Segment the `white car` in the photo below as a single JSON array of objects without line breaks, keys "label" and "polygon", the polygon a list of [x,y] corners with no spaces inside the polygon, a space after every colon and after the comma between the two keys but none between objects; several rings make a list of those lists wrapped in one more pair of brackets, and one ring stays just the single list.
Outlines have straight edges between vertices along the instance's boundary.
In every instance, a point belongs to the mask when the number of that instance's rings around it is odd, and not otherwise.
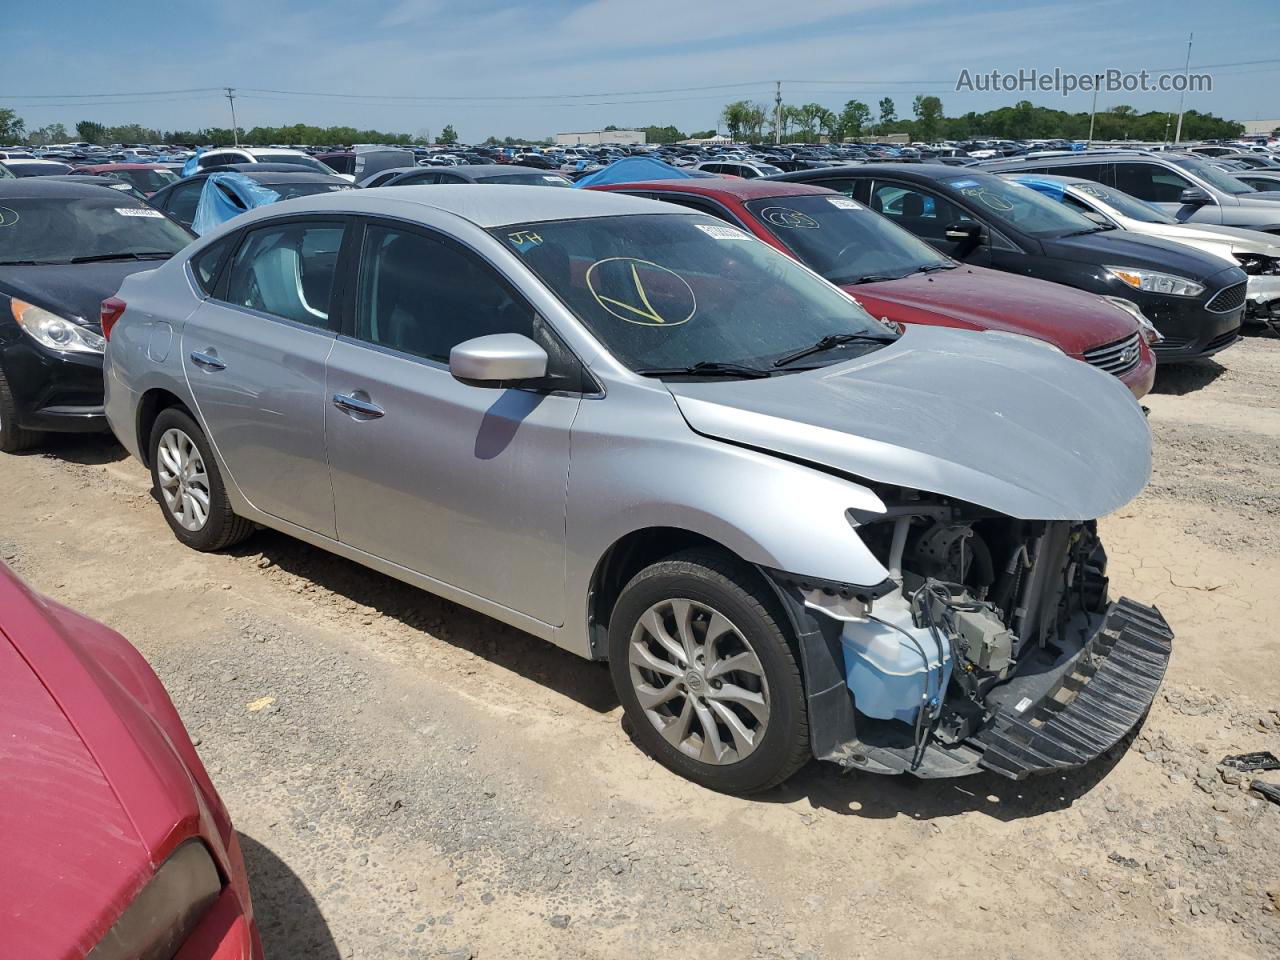
[{"label": "white car", "polygon": [[[200,154],[196,166],[201,169],[232,163],[255,163],[294,164],[310,172],[334,175],[334,171],[320,161],[302,151],[288,148],[264,148],[239,147],[235,148],[217,148]],[[350,181],[354,181],[354,176],[350,175],[336,174]]]}]

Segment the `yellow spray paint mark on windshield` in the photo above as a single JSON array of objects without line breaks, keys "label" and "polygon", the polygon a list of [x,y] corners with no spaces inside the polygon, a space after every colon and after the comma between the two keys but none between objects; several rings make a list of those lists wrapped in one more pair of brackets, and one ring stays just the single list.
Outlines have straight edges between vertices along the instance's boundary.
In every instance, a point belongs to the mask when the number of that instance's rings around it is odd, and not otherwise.
[{"label": "yellow spray paint mark on windshield", "polygon": [[[598,261],[589,267],[586,274],[588,288],[601,307],[612,315],[627,322],[645,326],[673,326],[688,322],[696,310],[696,298],[692,288],[684,278],[670,269],[649,261],[636,258],[614,257]],[[686,302],[689,308],[686,314],[678,319],[665,315],[653,305],[650,294],[641,278],[641,266],[672,276],[681,286],[667,293],[663,299],[670,301],[669,306],[676,307],[675,314],[682,313]],[[606,264],[622,264],[628,269],[630,285],[635,291],[635,300],[607,296],[597,289],[598,270]]]}]

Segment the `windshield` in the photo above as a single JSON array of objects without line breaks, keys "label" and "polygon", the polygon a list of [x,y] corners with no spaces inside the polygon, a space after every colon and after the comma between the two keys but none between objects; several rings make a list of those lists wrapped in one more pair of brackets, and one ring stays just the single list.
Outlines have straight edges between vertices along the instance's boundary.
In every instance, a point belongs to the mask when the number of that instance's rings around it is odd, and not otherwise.
[{"label": "windshield", "polygon": [[970,173],[944,181],[954,191],[962,196],[980,211],[1033,237],[1051,237],[1099,229],[1097,224],[1029,187],[989,175],[977,175]]},{"label": "windshield", "polygon": [[70,165],[48,161],[5,161],[6,166],[17,177],[30,177],[74,174],[74,169]]},{"label": "windshield", "polygon": [[863,277],[901,277],[929,266],[949,266],[952,262],[929,245],[902,228],[846,197],[835,193],[828,195],[786,196],[749,201],[745,205],[764,227],[808,266],[833,283],[842,284],[858,283]]},{"label": "windshield", "polygon": [[1112,208],[1124,217],[1146,223],[1177,224],[1176,220],[1157,208],[1129,194],[1092,182],[1084,181],[1070,184],[1071,189],[1089,197],[1095,198],[1103,204]]},{"label": "windshield", "polygon": [[122,169],[107,172],[106,175],[131,183],[135,187],[145,193],[154,193],[170,183],[176,182],[179,178],[174,172],[166,169]]},{"label": "windshield", "polygon": [[296,165],[317,172],[331,174],[333,170],[311,156],[288,153],[260,153],[255,154],[255,161],[266,163],[279,163]]},{"label": "windshield", "polygon": [[572,187],[572,181],[562,176],[551,174],[512,174],[503,176],[487,177],[480,179],[479,182],[515,185],[531,185],[565,187]]},{"label": "windshield", "polygon": [[[759,368],[832,334],[861,334],[890,340],[894,335],[850,298],[777,251],[736,228],[704,215],[648,214],[537,223],[496,228],[490,232],[517,254],[613,354],[633,370],[685,367],[700,363],[739,364]],[[833,350],[813,362],[835,362],[848,354]]]},{"label": "windshield", "polygon": [[759,162],[754,162],[755,168],[759,171],[761,176],[770,176],[780,174],[784,172],[781,168],[771,164]]},{"label": "windshield", "polygon": [[18,262],[63,263],[86,257],[106,257],[118,254],[172,254],[183,248],[192,238],[188,232],[158,211],[123,194],[104,190],[101,197],[0,197],[0,265]]},{"label": "windshield", "polygon": [[1167,158],[1176,165],[1192,172],[1215,188],[1227,194],[1237,195],[1255,192],[1254,188],[1198,157],[1188,155],[1171,157]]}]

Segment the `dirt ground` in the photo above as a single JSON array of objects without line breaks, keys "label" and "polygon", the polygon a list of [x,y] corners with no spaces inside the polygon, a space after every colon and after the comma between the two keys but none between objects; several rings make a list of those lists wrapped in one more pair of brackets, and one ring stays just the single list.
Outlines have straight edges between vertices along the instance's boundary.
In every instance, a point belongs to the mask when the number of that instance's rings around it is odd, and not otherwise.
[{"label": "dirt ground", "polygon": [[1215,767],[1223,754],[1280,747],[1280,338],[1252,337],[1215,360],[1163,371],[1149,403],[1157,458],[1149,490],[1102,526],[1112,561],[1113,592],[1159,605],[1178,635],[1166,687],[1133,747],[1072,776],[1017,784],[988,776],[941,782],[849,775],[813,763],[787,785],[752,800],[715,795],[666,774],[630,742],[604,666],[580,661],[530,637],[278,534],[263,532],[229,555],[202,555],[181,547],[168,532],[141,468],[108,440],[62,439],[40,452],[0,460],[0,557],[45,592],[113,626],[141,648],[168,687],[241,831],[268,958],[654,958],[917,958],[923,955],[1059,960],[1067,949],[1087,958],[1275,958],[1280,951],[1280,812]]}]

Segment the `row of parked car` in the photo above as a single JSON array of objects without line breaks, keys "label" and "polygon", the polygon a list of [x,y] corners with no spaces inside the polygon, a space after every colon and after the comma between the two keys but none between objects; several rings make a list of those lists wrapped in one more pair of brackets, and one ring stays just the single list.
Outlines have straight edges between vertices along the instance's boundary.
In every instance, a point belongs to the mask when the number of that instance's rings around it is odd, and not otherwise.
[{"label": "row of parked car", "polygon": [[[223,550],[269,527],[490,615],[589,659],[605,660],[638,744],[670,770],[715,790],[751,793],[780,783],[812,757],[862,771],[948,778],[986,770],[1014,778],[1088,764],[1136,726],[1158,692],[1173,634],[1156,608],[1110,595],[1096,519],[1128,503],[1148,479],[1152,443],[1138,399],[1150,389],[1157,364],[1212,354],[1237,341],[1260,272],[1228,232],[1203,249],[1111,216],[1148,224],[1105,178],[911,163],[811,167],[750,179],[673,168],[648,157],[620,159],[578,183],[544,169],[492,164],[394,168],[387,185],[359,189],[344,177],[259,160],[198,168],[144,198],[99,184],[38,177],[0,181],[0,451],[37,445],[44,430],[110,430],[151,472],[156,501],[175,537],[197,551]],[[145,890],[179,869],[183,894],[144,928],[171,945],[233,933],[247,953],[256,938],[235,835],[163,692],[124,644],[0,578],[2,598],[29,612],[14,649],[61,630],[23,674],[25,712],[42,705],[31,691],[82,680],[47,650],[61,645],[98,686],[121,687],[166,735],[116,759],[91,751],[106,784],[125,783],[141,754],[157,752],[171,799],[143,823],[120,793],[102,808],[150,832],[115,857],[112,890]],[[136,929],[117,908],[84,898],[73,935],[88,943]],[[189,231],[216,195],[225,219]],[[185,831],[150,829],[179,816]]]}]

